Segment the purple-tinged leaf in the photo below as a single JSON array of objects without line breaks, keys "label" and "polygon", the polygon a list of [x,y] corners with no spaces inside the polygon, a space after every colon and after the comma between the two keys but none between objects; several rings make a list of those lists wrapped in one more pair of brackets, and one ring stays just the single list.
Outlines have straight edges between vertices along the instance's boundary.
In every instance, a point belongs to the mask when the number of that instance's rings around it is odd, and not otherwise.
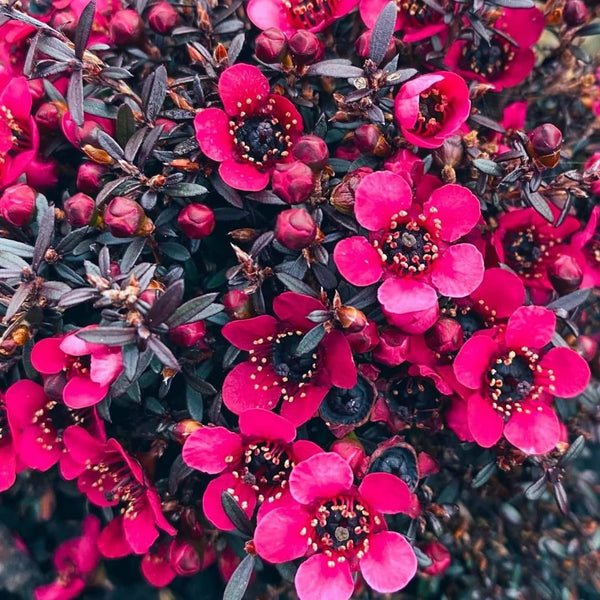
[{"label": "purple-tinged leaf", "polygon": [[369,58],[378,66],[383,60],[387,51],[389,43],[393,35],[396,23],[397,13],[397,6],[396,2],[392,1],[386,4],[380,13],[372,30],[369,48]]},{"label": "purple-tinged leaf", "polygon": [[88,42],[94,20],[95,6],[95,0],[91,0],[84,8],[79,17],[75,34],[74,48],[76,57],[81,60],[82,58]]}]

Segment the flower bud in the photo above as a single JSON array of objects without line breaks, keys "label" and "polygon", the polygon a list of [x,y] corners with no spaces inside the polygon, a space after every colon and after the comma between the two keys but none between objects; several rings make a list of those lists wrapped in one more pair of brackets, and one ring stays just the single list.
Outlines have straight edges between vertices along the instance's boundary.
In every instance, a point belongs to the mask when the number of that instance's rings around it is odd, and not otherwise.
[{"label": "flower bud", "polygon": [[258,35],[255,42],[255,54],[258,59],[263,62],[269,64],[277,63],[281,62],[287,53],[288,45],[286,35],[279,29],[274,27],[265,30]]},{"label": "flower bud", "polygon": [[356,436],[348,436],[335,441],[330,448],[331,451],[336,453],[346,460],[354,472],[357,473],[366,456],[364,448]]},{"label": "flower bud", "polygon": [[354,135],[355,144],[361,153],[381,157],[386,157],[390,155],[391,151],[391,147],[377,126],[373,124],[365,124],[360,126],[355,130]]},{"label": "flower bud", "polygon": [[37,195],[36,190],[29,186],[24,184],[17,184],[6,188],[0,199],[0,213],[3,219],[14,226],[21,227],[25,225],[31,221],[35,212],[35,203]]},{"label": "flower bud", "polygon": [[55,12],[52,18],[52,26],[60,31],[70,39],[74,41],[77,27],[78,19],[75,13],[70,8],[66,8]]},{"label": "flower bud", "polygon": [[585,3],[581,0],[568,0],[565,5],[563,11],[563,19],[566,25],[570,27],[576,27],[582,25],[588,21],[589,17],[589,12]]},{"label": "flower bud", "polygon": [[96,206],[95,201],[88,195],[81,193],[77,193],[64,201],[63,207],[67,217],[67,221],[74,227],[81,227],[89,224],[95,214]]},{"label": "flower bud", "polygon": [[315,34],[307,30],[302,29],[295,32],[290,38],[288,42],[289,51],[292,56],[294,64],[299,67],[305,66],[314,62],[322,55],[324,50],[323,45]]},{"label": "flower bud", "polygon": [[226,314],[232,319],[243,319],[252,317],[253,313],[249,295],[242,290],[229,290],[223,297],[222,300]]},{"label": "flower bud", "polygon": [[289,204],[300,204],[307,200],[314,188],[313,173],[309,166],[299,160],[291,163],[277,163],[272,173],[272,191]]},{"label": "flower bud", "polygon": [[317,232],[317,226],[311,215],[304,209],[299,208],[284,210],[278,215],[274,232],[276,240],[285,247],[294,250],[301,250],[314,242]]},{"label": "flower bud", "polygon": [[173,435],[178,442],[183,444],[187,438],[191,435],[197,430],[203,426],[200,423],[192,419],[186,419],[177,423],[172,427],[171,431]]},{"label": "flower bud", "polygon": [[356,332],[347,333],[346,338],[354,354],[359,354],[371,351],[379,344],[379,337],[376,322],[368,320],[366,324],[360,331]]},{"label": "flower bud", "polygon": [[447,166],[452,167],[456,167],[462,160],[464,153],[462,135],[456,134],[444,140],[444,141],[441,147],[433,151],[434,158],[437,164],[443,167]]},{"label": "flower bud", "polygon": [[464,341],[464,333],[462,327],[459,322],[451,318],[441,318],[429,329],[425,332],[424,337],[426,343],[429,348],[435,352],[444,355],[456,352],[460,349]]},{"label": "flower bud", "polygon": [[202,239],[211,234],[215,227],[215,217],[213,211],[208,206],[201,204],[189,204],[180,211],[177,222],[185,235],[192,239]]},{"label": "flower bud", "polygon": [[174,343],[182,347],[190,347],[202,341],[206,333],[206,326],[204,321],[195,321],[195,322],[183,324],[169,330],[169,337]]},{"label": "flower bud", "polygon": [[559,294],[564,295],[574,291],[578,289],[583,279],[583,271],[580,265],[576,259],[569,255],[559,255],[548,268],[548,274],[550,281],[555,289]]},{"label": "flower bud", "polygon": [[322,170],[328,163],[329,157],[329,152],[325,141],[320,137],[313,135],[305,135],[300,138],[292,148],[292,153],[295,159],[304,163],[310,167],[313,171],[318,172]]},{"label": "flower bud", "polygon": [[103,166],[92,162],[85,162],[80,165],[78,170],[76,182],[77,189],[81,192],[95,196],[102,186],[101,177],[107,173],[107,169]]},{"label": "flower bud", "polygon": [[175,572],[181,576],[190,576],[200,571],[202,566],[199,555],[190,543],[176,539],[171,542],[169,552],[169,562]]},{"label": "flower bud", "polygon": [[111,40],[118,46],[127,46],[137,44],[142,38],[144,34],[144,23],[138,12],[132,9],[123,9],[114,13],[110,21],[109,27]]},{"label": "flower bud", "polygon": [[[369,58],[372,33],[373,29],[366,31],[358,37],[354,44],[357,55],[363,58]],[[391,36],[386,51],[382,60],[382,64],[388,62],[393,58],[396,53],[396,41],[394,36]]]},{"label": "flower bud", "polygon": [[343,328],[352,333],[361,331],[366,325],[368,321],[363,312],[351,306],[342,306],[337,308],[335,312],[336,318]]},{"label": "flower bud", "polygon": [[562,143],[562,133],[557,127],[550,123],[544,123],[531,131],[528,135],[527,151],[536,164],[541,167],[552,168],[559,162]]},{"label": "flower bud", "polygon": [[430,543],[422,549],[423,553],[432,560],[432,564],[425,568],[424,569],[424,573],[433,576],[441,575],[448,568],[451,563],[451,557],[449,552],[445,546],[438,542],[435,541]]},{"label": "flower bud", "polygon": [[172,31],[179,23],[179,14],[169,2],[164,1],[160,1],[151,8],[148,14],[148,23],[153,30],[162,35],[169,35]]},{"label": "flower bud", "polygon": [[581,335],[576,338],[575,348],[578,352],[585,360],[589,362],[593,359],[597,352],[598,348],[598,342],[592,338],[586,335]]},{"label": "flower bud", "polygon": [[142,207],[135,201],[125,197],[115,196],[110,202],[106,208],[104,214],[104,221],[111,234],[116,237],[129,237],[142,234],[149,233],[153,228],[151,221],[147,218]]},{"label": "flower bud", "polygon": [[61,127],[61,120],[63,115],[67,109],[62,103],[54,101],[42,103],[37,110],[34,117],[36,123],[41,131],[50,133],[59,131]]},{"label": "flower bud", "polygon": [[26,178],[28,185],[39,191],[54,187],[58,181],[59,171],[57,162],[53,159],[45,160],[35,158],[26,165],[25,170]]},{"label": "flower bud", "polygon": [[331,197],[331,204],[340,212],[347,214],[352,214],[354,205],[355,192],[358,185],[365,176],[373,172],[371,168],[365,167],[361,167],[345,175],[341,183],[336,186],[332,192]]}]

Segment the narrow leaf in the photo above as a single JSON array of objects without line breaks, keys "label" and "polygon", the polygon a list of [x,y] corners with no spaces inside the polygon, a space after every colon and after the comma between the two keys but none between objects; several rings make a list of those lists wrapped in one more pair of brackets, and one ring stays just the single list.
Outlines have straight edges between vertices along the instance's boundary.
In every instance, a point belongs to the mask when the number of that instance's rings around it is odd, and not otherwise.
[{"label": "narrow leaf", "polygon": [[163,365],[177,371],[181,370],[179,364],[176,358],[168,347],[154,335],[148,339],[148,346],[154,353]]},{"label": "narrow leaf", "polygon": [[282,272],[277,272],[276,276],[279,281],[285,285],[285,287],[291,291],[311,296],[317,299],[318,295],[317,292],[301,280],[286,273]]},{"label": "narrow leaf", "polygon": [[310,352],[317,347],[326,334],[324,323],[319,323],[319,324],[307,332],[303,337],[297,347],[295,354],[297,357]]},{"label": "narrow leaf", "polygon": [[472,479],[471,486],[474,488],[478,488],[484,485],[497,471],[497,467],[495,462],[490,462],[480,470],[478,474]]},{"label": "narrow leaf", "polygon": [[546,489],[547,480],[545,475],[539,479],[526,488],[524,494],[527,499],[532,500],[537,500],[542,496]]},{"label": "narrow leaf", "polygon": [[240,563],[230,578],[224,591],[223,600],[242,600],[247,588],[255,566],[255,560],[253,556],[248,554]]},{"label": "narrow leaf", "polygon": [[165,292],[155,301],[146,316],[145,321],[148,327],[151,328],[164,322],[181,304],[184,292],[184,284],[183,280],[179,280],[167,288]]},{"label": "narrow leaf", "polygon": [[84,8],[80,15],[75,34],[74,48],[76,57],[81,60],[87,45],[94,19],[95,5],[95,0],[91,0]]},{"label": "narrow leaf", "polygon": [[73,70],[69,83],[67,93],[67,101],[70,113],[73,120],[79,127],[82,127],[84,123],[83,96],[83,75],[81,70]]},{"label": "narrow leaf", "polygon": [[386,53],[395,28],[397,15],[397,7],[396,2],[392,1],[387,3],[379,15],[372,31],[369,47],[369,56],[374,63],[378,65],[382,62]]},{"label": "narrow leaf", "polygon": [[97,134],[97,138],[98,142],[102,149],[106,151],[112,158],[118,161],[124,159],[124,151],[116,141],[109,135],[105,131],[99,130]]},{"label": "narrow leaf", "polygon": [[76,335],[82,339],[89,342],[110,346],[119,346],[133,341],[136,336],[135,329],[127,327],[115,327],[101,327],[79,331]]},{"label": "narrow leaf", "polygon": [[52,241],[54,234],[55,213],[53,206],[49,206],[43,214],[40,227],[34,248],[34,253],[32,259],[32,269],[36,273],[46,252]]},{"label": "narrow leaf", "polygon": [[476,168],[481,172],[487,175],[496,176],[500,177],[504,175],[504,169],[494,161],[487,159],[475,159],[472,164]]},{"label": "narrow leaf", "polygon": [[190,300],[178,307],[166,321],[170,328],[173,328],[183,324],[193,322],[197,320],[197,315],[212,304],[218,294],[216,293],[210,293]]},{"label": "narrow leaf", "polygon": [[148,121],[152,123],[154,122],[161,109],[166,96],[167,86],[167,73],[166,68],[161,64],[155,72],[149,94],[147,104],[145,108],[145,114]]},{"label": "narrow leaf", "polygon": [[238,503],[228,491],[224,491],[221,496],[222,505],[225,512],[237,530],[243,535],[249,538],[253,537],[253,528],[252,524]]}]

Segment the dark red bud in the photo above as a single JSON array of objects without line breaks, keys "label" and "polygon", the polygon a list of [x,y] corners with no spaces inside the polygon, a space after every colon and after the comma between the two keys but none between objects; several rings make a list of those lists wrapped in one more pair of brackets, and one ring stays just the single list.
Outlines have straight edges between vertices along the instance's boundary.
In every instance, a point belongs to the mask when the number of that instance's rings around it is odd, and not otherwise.
[{"label": "dark red bud", "polygon": [[429,329],[424,334],[425,341],[428,347],[439,354],[448,354],[458,351],[462,345],[464,340],[464,335],[462,327],[456,320],[449,318],[441,318]]},{"label": "dark red bud", "polygon": [[323,44],[314,33],[307,30],[297,30],[290,38],[288,42],[289,50],[295,65],[300,67],[315,62],[323,53]]},{"label": "dark red bud", "polygon": [[124,197],[117,196],[112,199],[106,208],[104,214],[104,221],[111,234],[117,237],[129,237],[145,233],[149,233],[153,227],[148,227],[151,223],[145,214],[143,209],[138,203],[131,199]]},{"label": "dark red bud", "polygon": [[320,137],[313,135],[305,135],[300,138],[292,148],[292,154],[295,159],[304,163],[310,167],[313,171],[318,172],[322,170],[328,163],[329,157],[329,152],[325,141]]},{"label": "dark red bud", "polygon": [[81,227],[89,224],[95,214],[96,208],[95,201],[89,196],[83,193],[77,193],[64,201],[63,207],[67,217],[67,221],[74,227]]},{"label": "dark red bud", "polygon": [[182,347],[190,347],[202,341],[206,333],[206,324],[202,321],[196,321],[194,322],[181,325],[169,330],[169,336],[173,342]]},{"label": "dark red bud", "polygon": [[344,329],[351,333],[360,332],[367,324],[368,320],[363,312],[351,306],[340,306],[335,312],[337,320]]},{"label": "dark red bud", "polygon": [[365,450],[359,440],[354,436],[351,435],[335,441],[330,448],[331,451],[336,453],[346,460],[354,472],[358,472],[366,456]]},{"label": "dark red bud", "polygon": [[35,203],[37,195],[36,190],[29,186],[24,184],[17,184],[6,188],[0,199],[0,213],[3,219],[13,225],[18,227],[22,227],[31,221],[35,212]]},{"label": "dark red bud", "polygon": [[598,348],[598,342],[592,338],[586,335],[580,335],[577,339],[575,344],[575,348],[584,359],[589,362],[593,359],[597,352]]},{"label": "dark red bud", "polygon": [[361,153],[381,157],[386,157],[390,155],[391,151],[391,147],[377,126],[372,124],[365,124],[360,126],[355,130],[354,139],[356,146]]},{"label": "dark red bud", "polygon": [[436,576],[440,575],[451,565],[451,557],[447,548],[441,543],[434,541],[423,548],[423,552],[432,560],[432,564],[425,568],[424,571],[427,575]]},{"label": "dark red bud", "polygon": [[[370,45],[372,30],[367,30],[357,39],[354,45],[358,56],[364,58],[368,58],[370,53]],[[389,40],[387,49],[382,61],[384,63],[388,62],[393,58],[396,53],[396,45],[394,35]]]},{"label": "dark red bud", "polygon": [[111,40],[118,46],[127,46],[137,44],[142,38],[144,34],[144,23],[138,12],[132,9],[125,9],[115,12],[110,21],[109,27]]},{"label": "dark red bud", "polygon": [[192,239],[202,239],[211,234],[215,227],[215,217],[213,211],[208,206],[201,204],[190,204],[183,208],[179,214],[178,219],[178,224],[185,235]]},{"label": "dark red bud", "polygon": [[549,168],[556,166],[560,158],[560,152],[562,144],[562,133],[557,127],[550,123],[545,123],[532,130],[528,135],[529,141],[527,145],[527,149],[530,155],[539,165]]},{"label": "dark red bud", "polygon": [[570,293],[578,289],[583,279],[583,271],[578,261],[573,257],[569,255],[559,255],[548,268],[548,275],[551,283],[558,293],[562,295]]},{"label": "dark red bud", "polygon": [[162,35],[169,35],[172,31],[179,23],[179,14],[169,2],[161,1],[154,5],[150,10],[148,14],[148,23],[153,30]]},{"label": "dark red bud", "polygon": [[62,116],[66,111],[66,107],[64,104],[54,101],[50,102],[45,102],[38,107],[34,119],[40,130],[50,133],[60,130]]},{"label": "dark red bud", "polygon": [[285,34],[279,28],[269,28],[260,33],[256,38],[255,47],[255,52],[256,56],[259,60],[268,64],[279,63],[284,57],[287,52],[288,44]]},{"label": "dark red bud", "polygon": [[169,555],[169,561],[174,570],[178,575],[185,576],[190,576],[200,571],[202,564],[199,555],[191,544],[187,542],[179,540],[173,540],[170,546]]},{"label": "dark red bud", "polygon": [[244,319],[254,316],[252,309],[252,304],[249,295],[242,290],[231,290],[223,296],[222,301],[226,314],[232,319]]},{"label": "dark red bud", "polygon": [[294,250],[300,250],[312,244],[315,239],[317,232],[317,226],[311,215],[305,210],[301,208],[283,210],[278,216],[275,227],[275,239],[281,244],[287,248]]},{"label": "dark red bud", "polygon": [[87,194],[94,195],[98,192],[102,185],[101,178],[107,173],[107,169],[103,166],[92,162],[85,162],[80,165],[77,175],[76,186],[79,191]]},{"label": "dark red bud", "polygon": [[376,322],[368,320],[366,324],[360,331],[356,332],[347,333],[346,338],[353,352],[359,354],[371,351],[379,344],[379,337]]},{"label": "dark red bud", "polygon": [[299,161],[289,163],[277,163],[272,173],[272,191],[289,204],[298,204],[302,203],[308,199],[314,188],[314,180],[313,173],[310,167],[304,163]]},{"label": "dark red bud", "polygon": [[565,5],[563,11],[563,19],[566,25],[572,27],[576,27],[582,25],[588,21],[589,17],[589,12],[586,3],[581,0],[568,0]]}]

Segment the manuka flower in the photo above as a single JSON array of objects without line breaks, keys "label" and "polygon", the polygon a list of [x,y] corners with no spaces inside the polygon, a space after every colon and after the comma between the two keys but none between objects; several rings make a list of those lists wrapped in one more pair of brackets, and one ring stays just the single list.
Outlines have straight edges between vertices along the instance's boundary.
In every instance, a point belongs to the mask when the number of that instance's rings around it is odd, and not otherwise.
[{"label": "manuka flower", "polygon": [[537,8],[514,9],[504,8],[500,11],[494,11],[494,16],[499,15],[491,25],[498,33],[493,34],[489,42],[478,36],[477,41],[457,40],[448,49],[444,62],[451,70],[468,80],[473,80],[488,84],[496,91],[517,85],[529,75],[535,63],[535,55],[531,47],[539,38],[545,26],[544,14]]},{"label": "manuka flower", "polygon": [[18,458],[17,452],[14,447],[13,438],[10,427],[4,397],[0,394],[0,492],[8,489],[14,484],[16,477]]},{"label": "manuka flower", "polygon": [[100,530],[100,521],[96,516],[89,515],[82,521],[82,536],[69,539],[58,546],[53,557],[53,563],[58,575],[55,581],[47,585],[37,587],[34,592],[35,600],[71,600],[79,597],[96,569],[100,561],[100,554],[97,548],[97,543]]},{"label": "manuka flower", "polygon": [[302,132],[303,125],[301,116],[290,100],[270,92],[269,82],[257,67],[240,63],[226,69],[219,78],[218,89],[225,110],[208,108],[201,111],[194,119],[196,137],[202,151],[208,158],[220,162],[219,173],[224,182],[234,188],[247,191],[260,191],[268,185],[271,171],[278,162],[292,162],[291,147]]},{"label": "manuka flower", "polygon": [[68,426],[77,425],[84,427],[96,438],[102,441],[105,437],[104,427],[94,408],[73,409],[68,407],[61,401],[49,398],[40,384],[24,379],[15,383],[8,388],[5,395],[7,414],[14,440],[14,446],[19,458],[27,467],[43,471],[47,470],[60,461],[61,474],[66,478],[71,478],[77,475],[79,470],[77,465],[66,450],[63,443],[63,433]]},{"label": "manuka flower", "polygon": [[138,462],[130,456],[115,439],[111,438],[105,442],[98,441],[81,427],[73,426],[66,429],[64,433],[64,443],[74,462],[79,465],[78,488],[93,504],[102,507],[120,506],[120,512],[101,532],[98,542],[98,547],[103,556],[111,558],[123,557],[131,553],[145,554],[158,537],[157,527],[171,535],[175,535],[175,530],[166,520],[161,509],[160,499],[154,488],[149,485],[147,476]]},{"label": "manuka flower", "polygon": [[220,475],[209,483],[203,496],[204,515],[218,528],[226,531],[235,528],[223,509],[221,499],[223,491],[228,491],[240,504],[243,510],[251,517],[257,504],[274,504],[287,494],[289,474],[297,462],[322,450],[315,444],[305,440],[294,442],[297,430],[290,421],[263,409],[250,409],[241,413],[239,421],[240,435],[232,432],[223,427],[203,427],[195,431],[185,442],[182,453],[183,460],[188,466],[207,473]]},{"label": "manuka flower", "polygon": [[273,310],[277,318],[267,315],[228,323],[222,329],[223,336],[236,347],[249,352],[249,360],[237,365],[226,377],[223,386],[223,402],[233,413],[240,414],[248,408],[274,409],[282,398],[281,415],[297,426],[305,422],[315,414],[321,402],[332,386],[349,389],[357,383],[357,375],[349,344],[342,332],[336,329],[330,329],[315,348],[306,352],[297,352],[300,343],[306,333],[316,326],[308,317],[311,312],[327,310],[325,306],[315,298],[292,292],[286,292],[273,299]]},{"label": "manuka flower", "polygon": [[31,355],[31,361],[35,369],[43,375],[47,376],[51,375],[64,374],[66,381],[62,393],[64,402],[68,407],[76,409],[92,406],[101,401],[107,394],[110,386],[123,370],[122,353],[119,347],[110,347],[85,341],[74,333],[63,337],[48,338],[41,340],[34,345]]},{"label": "manuka flower", "polygon": [[390,172],[376,172],[364,178],[356,189],[354,210],[357,222],[371,232],[370,240],[358,235],[340,241],[334,251],[334,261],[342,276],[354,285],[365,286],[384,280],[378,291],[378,299],[390,323],[411,332],[422,332],[432,325],[438,314],[437,293],[454,298],[466,296],[481,283],[484,272],[483,257],[474,244],[453,243],[472,230],[480,219],[479,201],[467,188],[452,184],[436,188],[422,206],[413,202],[411,188],[402,176]]},{"label": "manuka flower", "polygon": [[251,0],[247,4],[246,10],[250,21],[259,28],[265,30],[273,27],[281,30],[289,36],[298,30],[306,30],[317,32],[323,29],[352,10],[359,1],[357,0]]},{"label": "manuka flower", "polygon": [[589,219],[583,230],[579,231],[572,236],[571,242],[567,248],[561,246],[561,253],[574,257],[578,264],[582,270],[582,280],[579,286],[583,289],[593,287],[600,286],[600,227],[599,223],[600,213],[600,206],[594,206]]},{"label": "manuka flower", "polygon": [[494,337],[486,334],[475,335],[466,342],[457,355],[454,364],[454,371],[457,381],[472,392],[467,399],[467,414],[468,426],[473,437],[480,446],[491,447],[504,435],[507,440],[522,451],[529,454],[543,454],[553,449],[560,438],[560,422],[551,407],[553,396],[568,398],[582,393],[587,385],[590,375],[589,367],[583,358],[570,348],[560,347],[545,350],[555,332],[556,318],[552,311],[541,307],[527,306],[518,308],[509,319],[505,330]]},{"label": "manuka flower", "polygon": [[373,473],[366,476],[358,487],[353,485],[354,477],[351,466],[336,453],[319,453],[296,466],[290,477],[290,493],[295,502],[283,508],[276,508],[258,522],[253,542],[260,557],[272,563],[281,563],[309,555],[308,559],[301,564],[295,576],[295,586],[300,600],[347,600],[352,596],[354,585],[352,573],[360,571],[369,586],[380,593],[391,593],[404,588],[416,573],[417,562],[413,549],[400,533],[388,531],[383,515],[408,511],[412,495],[407,486],[401,479],[387,473]]},{"label": "manuka flower", "polygon": [[394,117],[408,143],[425,148],[439,148],[445,140],[456,133],[465,122],[470,112],[469,90],[463,78],[451,72],[435,72],[414,78],[402,86],[395,98],[394,107]]}]

